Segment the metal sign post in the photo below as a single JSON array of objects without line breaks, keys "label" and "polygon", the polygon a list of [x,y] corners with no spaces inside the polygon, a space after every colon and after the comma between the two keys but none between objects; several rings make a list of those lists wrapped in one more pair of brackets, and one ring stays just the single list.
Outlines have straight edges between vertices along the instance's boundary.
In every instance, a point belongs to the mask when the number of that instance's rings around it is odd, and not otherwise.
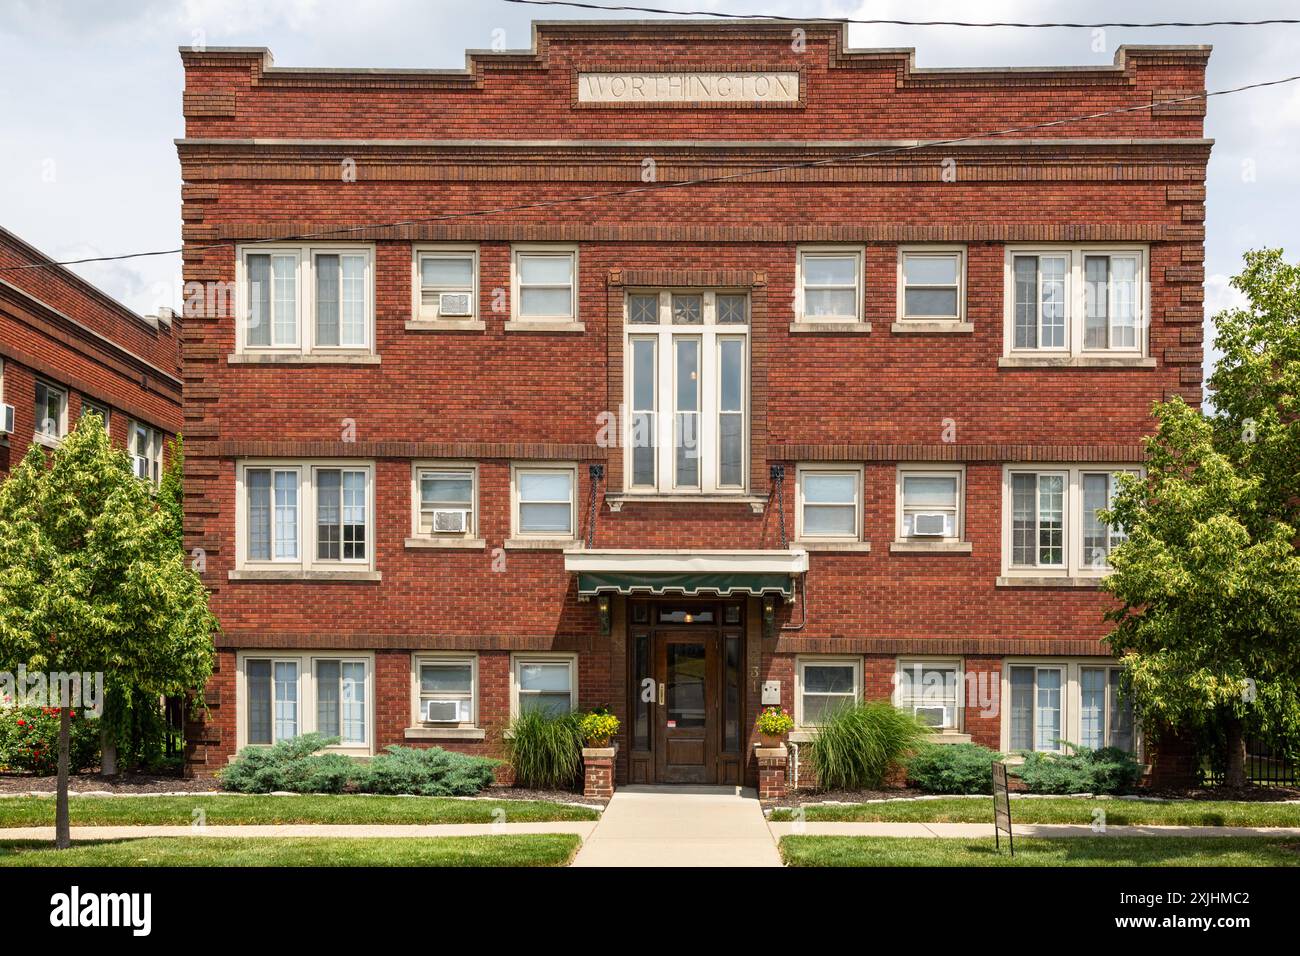
[{"label": "metal sign post", "polygon": [[994,762],[992,768],[995,838],[995,847],[1000,853],[1000,833],[1005,830],[1007,835],[1011,858],[1014,857],[1014,847],[1010,806],[1007,768],[1004,762]]}]

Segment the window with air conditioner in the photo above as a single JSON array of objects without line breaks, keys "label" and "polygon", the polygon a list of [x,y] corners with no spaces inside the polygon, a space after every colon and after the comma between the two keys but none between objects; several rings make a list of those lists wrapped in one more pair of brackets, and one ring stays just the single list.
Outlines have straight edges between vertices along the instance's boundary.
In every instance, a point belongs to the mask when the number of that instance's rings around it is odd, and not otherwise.
[{"label": "window with air conditioner", "polygon": [[895,704],[937,730],[957,730],[959,726],[961,701],[960,664],[955,661],[900,660],[897,666]]},{"label": "window with air conditioner", "polygon": [[426,463],[414,465],[414,489],[416,508],[414,533],[416,537],[437,540],[474,538],[476,531],[476,489],[477,468],[471,465]]},{"label": "window with air conditioner", "polygon": [[416,248],[416,261],[417,317],[422,320],[445,321],[471,321],[477,314],[478,254],[476,248]]},{"label": "window with air conditioner", "polygon": [[476,698],[477,658],[469,656],[450,656],[446,657],[418,657],[415,664],[417,717],[420,723],[446,727],[473,727],[477,720]]},{"label": "window with air conditioner", "polygon": [[159,430],[139,422],[131,421],[128,426],[128,449],[136,477],[157,486],[161,480],[163,453],[163,433]]},{"label": "window with air conditioner", "polygon": [[957,542],[962,540],[963,532],[964,469],[960,467],[938,466],[907,466],[899,468],[897,479],[897,539],[902,542]]}]

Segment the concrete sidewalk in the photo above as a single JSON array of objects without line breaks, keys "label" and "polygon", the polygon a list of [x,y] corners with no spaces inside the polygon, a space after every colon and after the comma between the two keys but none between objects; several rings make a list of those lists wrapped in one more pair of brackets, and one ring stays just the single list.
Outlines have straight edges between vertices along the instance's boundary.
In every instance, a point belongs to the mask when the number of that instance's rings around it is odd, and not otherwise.
[{"label": "concrete sidewalk", "polygon": [[[449,824],[429,825],[407,824],[357,825],[321,824],[245,825],[209,825],[199,826],[177,825],[133,826],[72,826],[71,833],[72,840],[117,840],[150,837],[231,837],[255,838],[298,837],[342,838],[372,837],[393,838],[536,834],[577,834],[585,841],[597,825],[597,821],[557,821],[490,824]],[[0,840],[54,840],[54,827],[0,827]]]},{"label": "concrete sidewalk", "polygon": [[[966,839],[993,838],[993,824],[896,822],[790,822],[769,822],[769,829],[775,838],[793,834],[813,836],[855,836],[917,838],[955,838]],[[1038,837],[1045,838],[1103,836],[1178,837],[1210,837],[1257,836],[1300,837],[1300,828],[1293,827],[1185,826],[1140,825],[1108,826],[1101,831],[1094,830],[1089,824],[1014,824],[1014,835],[1018,837]]]},{"label": "concrete sidewalk", "polygon": [[572,864],[583,867],[616,866],[624,867],[781,866],[781,860],[754,791],[730,787],[626,787],[618,790]]}]

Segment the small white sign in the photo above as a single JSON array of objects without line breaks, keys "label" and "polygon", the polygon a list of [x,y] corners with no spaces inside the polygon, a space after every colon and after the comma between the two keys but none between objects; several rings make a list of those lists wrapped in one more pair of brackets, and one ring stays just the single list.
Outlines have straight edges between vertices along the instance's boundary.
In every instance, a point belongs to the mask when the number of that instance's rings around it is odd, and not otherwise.
[{"label": "small white sign", "polygon": [[762,705],[781,705],[781,686],[780,681],[771,680],[763,682],[761,693],[761,701]]},{"label": "small white sign", "polygon": [[583,103],[743,103],[748,102],[797,103],[799,99],[799,72],[756,71],[752,72],[643,72],[579,73],[578,78],[578,102]]}]

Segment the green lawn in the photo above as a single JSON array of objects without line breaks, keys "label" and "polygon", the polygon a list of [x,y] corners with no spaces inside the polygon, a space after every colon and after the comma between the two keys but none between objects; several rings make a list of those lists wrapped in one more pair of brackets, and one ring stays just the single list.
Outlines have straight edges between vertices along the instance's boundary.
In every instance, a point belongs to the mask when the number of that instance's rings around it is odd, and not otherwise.
[{"label": "green lawn", "polygon": [[787,865],[800,867],[929,866],[981,867],[986,866],[1132,866],[1144,867],[1201,866],[1254,867],[1269,866],[1300,866],[1300,840],[1259,837],[1132,837],[1016,838],[1014,860],[1009,855],[1004,839],[1000,854],[992,840],[790,835],[780,839],[780,852]]},{"label": "green lawn", "polygon": [[[216,796],[103,797],[97,796],[72,797],[70,801],[71,825],[188,825],[196,819],[195,810],[203,811],[205,822],[211,825],[252,824],[418,824],[575,821],[599,819],[599,812],[582,806],[542,801],[494,800],[460,800],[444,798],[335,795],[313,796],[261,796],[220,795]],[[56,805],[53,797],[0,797],[0,827],[53,826]]]},{"label": "green lawn", "polygon": [[[1013,799],[1010,805],[1014,823],[1059,823],[1092,824],[1095,809],[1104,811],[1106,825],[1296,826],[1300,826],[1300,804],[1214,801],[1184,801],[1173,803],[1154,803],[1124,800],[1098,800],[1066,797]],[[929,800],[900,800],[879,803],[809,806],[803,808],[805,821],[844,822],[904,822],[979,823],[992,821],[992,797],[978,799],[956,798]],[[777,821],[793,819],[793,810],[778,807],[770,819]]]},{"label": "green lawn", "polygon": [[167,867],[258,866],[277,867],[302,866],[358,867],[373,866],[472,867],[552,867],[568,865],[581,843],[576,835],[531,834],[432,838],[211,838],[205,837],[149,838],[114,841],[77,842],[70,850],[53,850],[48,842],[0,841],[0,866],[78,866],[101,867],[163,866]]}]

